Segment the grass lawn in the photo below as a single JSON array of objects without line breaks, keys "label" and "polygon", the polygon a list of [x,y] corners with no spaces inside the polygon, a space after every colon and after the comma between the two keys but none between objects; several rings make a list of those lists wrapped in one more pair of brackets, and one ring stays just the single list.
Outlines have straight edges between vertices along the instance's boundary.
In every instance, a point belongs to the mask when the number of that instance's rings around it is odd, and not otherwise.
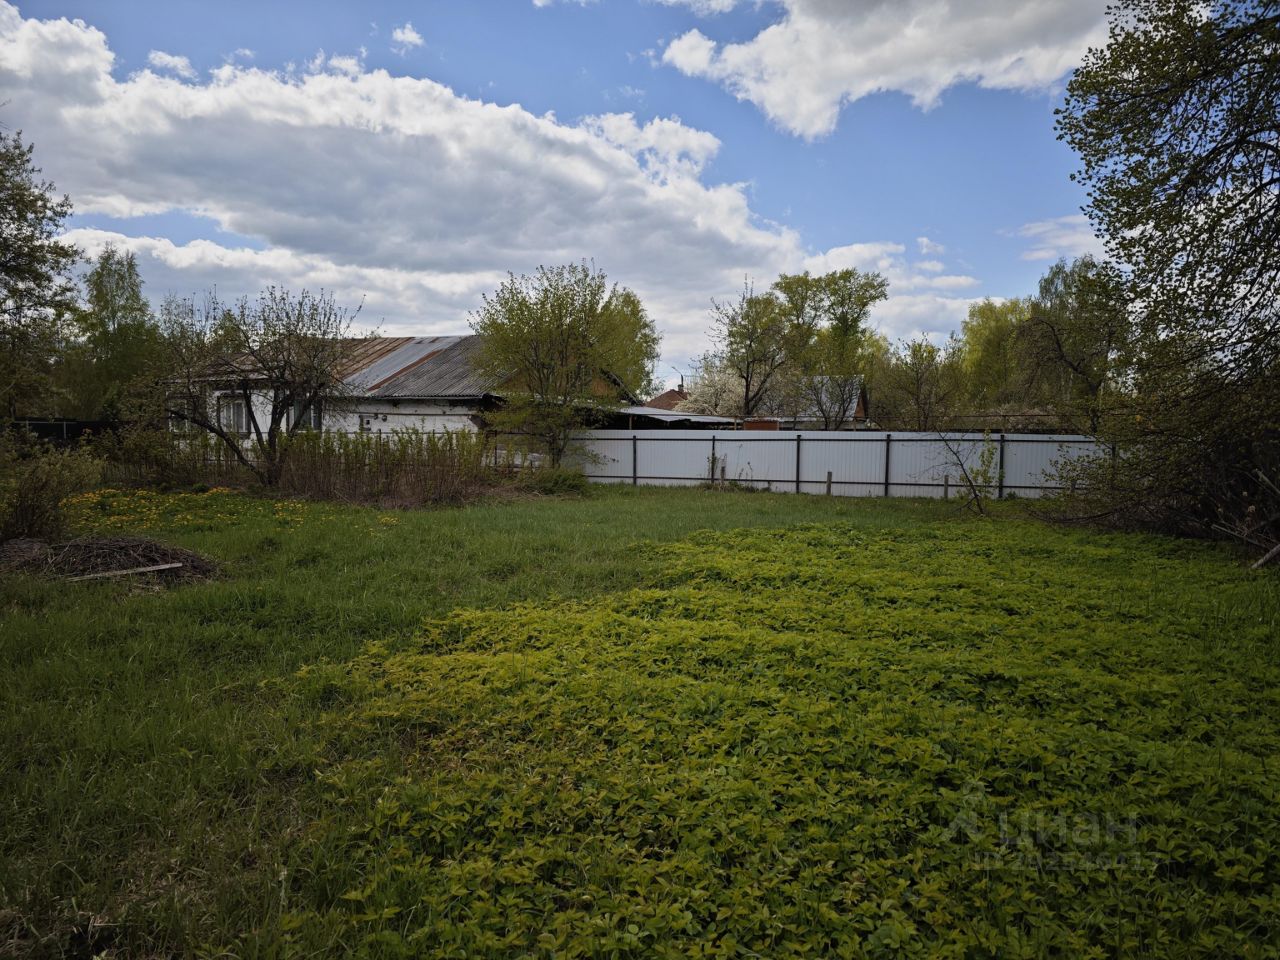
[{"label": "grass lawn", "polygon": [[229,494],[95,494],[75,507],[85,527],[148,533],[203,551],[223,563],[222,579],[151,594],[117,584],[0,583],[0,954],[506,956],[1199,956],[1280,956],[1280,581],[1207,544],[1056,529],[1014,518],[967,520],[942,503],[613,488],[580,500],[537,500],[414,513],[277,502]]}]

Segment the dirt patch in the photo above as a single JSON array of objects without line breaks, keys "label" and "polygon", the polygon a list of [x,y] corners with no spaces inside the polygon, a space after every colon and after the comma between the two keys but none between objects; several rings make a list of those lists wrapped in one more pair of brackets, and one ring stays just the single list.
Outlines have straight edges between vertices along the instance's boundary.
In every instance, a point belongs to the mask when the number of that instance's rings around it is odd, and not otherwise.
[{"label": "dirt patch", "polygon": [[0,545],[0,572],[22,572],[58,578],[66,578],[177,564],[181,566],[127,575],[131,578],[144,578],[154,582],[181,582],[210,579],[218,572],[213,561],[193,551],[143,537],[116,536],[112,537],[84,537],[52,545],[32,540],[10,540]]}]

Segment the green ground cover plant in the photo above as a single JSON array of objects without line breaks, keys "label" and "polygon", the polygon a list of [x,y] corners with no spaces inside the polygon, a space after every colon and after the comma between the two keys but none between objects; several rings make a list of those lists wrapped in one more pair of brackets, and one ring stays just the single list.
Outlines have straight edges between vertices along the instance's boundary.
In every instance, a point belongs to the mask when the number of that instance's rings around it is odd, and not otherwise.
[{"label": "green ground cover plant", "polygon": [[223,578],[158,594],[15,580],[0,585],[0,803],[0,915],[10,953],[441,956],[1276,956],[1280,946],[1277,630],[1280,582],[1208,544],[1044,527],[998,510],[995,519],[962,518],[949,504],[664,490],[601,489],[588,497],[401,512],[255,499],[216,489],[199,495],[93,494],[72,507],[84,526],[140,528],[218,559]]}]

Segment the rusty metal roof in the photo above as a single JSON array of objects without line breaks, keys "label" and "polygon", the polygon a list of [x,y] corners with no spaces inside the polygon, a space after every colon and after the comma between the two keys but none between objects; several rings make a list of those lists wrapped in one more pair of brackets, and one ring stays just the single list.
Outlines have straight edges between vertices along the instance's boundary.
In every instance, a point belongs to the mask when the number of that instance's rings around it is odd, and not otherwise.
[{"label": "rusty metal roof", "polygon": [[363,370],[390,353],[411,342],[414,338],[410,337],[374,337],[347,340],[344,345],[344,359],[342,365],[342,377],[348,382],[353,382],[353,378]]},{"label": "rusty metal roof", "polygon": [[492,394],[496,384],[477,370],[475,363],[480,339],[475,335],[414,338],[395,338],[403,341],[389,352],[380,355],[365,368],[347,376],[347,382],[374,397],[414,399],[447,398],[479,398]]}]

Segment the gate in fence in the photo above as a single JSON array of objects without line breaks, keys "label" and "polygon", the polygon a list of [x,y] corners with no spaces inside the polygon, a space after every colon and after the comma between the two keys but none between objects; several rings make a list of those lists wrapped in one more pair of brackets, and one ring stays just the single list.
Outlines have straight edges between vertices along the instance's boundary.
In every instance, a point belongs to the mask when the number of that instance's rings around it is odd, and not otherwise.
[{"label": "gate in fence", "polygon": [[1059,489],[1056,465],[1074,458],[1102,454],[1105,447],[1093,438],[1077,435],[807,431],[767,433],[684,430],[594,430],[577,437],[577,456],[588,478],[598,482],[674,486],[725,483],[784,492],[852,496],[949,496],[965,485],[964,476],[988,475],[991,496],[1034,497]]}]

